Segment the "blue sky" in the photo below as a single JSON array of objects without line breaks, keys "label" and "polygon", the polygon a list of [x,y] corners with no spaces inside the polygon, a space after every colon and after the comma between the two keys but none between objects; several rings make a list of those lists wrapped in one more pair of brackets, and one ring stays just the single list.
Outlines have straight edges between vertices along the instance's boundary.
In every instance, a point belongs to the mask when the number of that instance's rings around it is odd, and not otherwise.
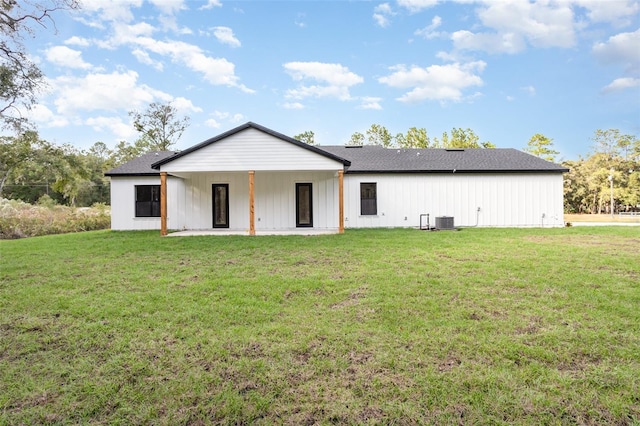
[{"label": "blue sky", "polygon": [[634,0],[478,1],[401,0],[384,2],[366,1],[294,1],[84,0],[80,12],[55,14],[56,30],[38,29],[35,39],[26,39],[28,51],[47,76],[48,88],[29,115],[43,138],[59,144],[70,143],[83,150],[99,140],[112,147],[122,139],[132,143],[137,138],[127,111],[145,109],[150,102],[171,102],[192,121],[176,148],[181,150],[250,120],[291,136],[312,129],[319,144],[344,144],[355,131],[363,132],[373,123],[384,125],[393,135],[414,126],[426,128],[432,138],[454,127],[471,128],[482,138],[502,147],[523,148],[532,135],[539,132],[551,138],[565,160],[588,154],[595,129],[617,128],[626,133],[640,135],[640,2]]}]

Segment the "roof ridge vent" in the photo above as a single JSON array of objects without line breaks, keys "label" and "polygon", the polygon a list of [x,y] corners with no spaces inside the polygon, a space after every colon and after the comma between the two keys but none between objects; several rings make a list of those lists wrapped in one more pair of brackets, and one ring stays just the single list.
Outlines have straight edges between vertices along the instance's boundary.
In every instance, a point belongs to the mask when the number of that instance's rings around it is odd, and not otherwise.
[{"label": "roof ridge vent", "polygon": [[345,145],[345,148],[349,149],[350,148],[363,148],[363,145]]},{"label": "roof ridge vent", "polygon": [[445,148],[445,151],[450,152],[462,152],[466,150],[463,148]]}]

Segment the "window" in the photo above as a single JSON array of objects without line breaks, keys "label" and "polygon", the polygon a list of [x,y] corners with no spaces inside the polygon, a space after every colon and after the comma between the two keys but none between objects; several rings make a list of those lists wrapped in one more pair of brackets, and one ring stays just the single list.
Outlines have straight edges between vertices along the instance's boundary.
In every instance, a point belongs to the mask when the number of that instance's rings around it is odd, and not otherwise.
[{"label": "window", "polygon": [[376,183],[360,183],[361,207],[361,215],[377,215],[377,194]]},{"label": "window", "polygon": [[135,185],[135,217],[160,217],[160,185]]}]

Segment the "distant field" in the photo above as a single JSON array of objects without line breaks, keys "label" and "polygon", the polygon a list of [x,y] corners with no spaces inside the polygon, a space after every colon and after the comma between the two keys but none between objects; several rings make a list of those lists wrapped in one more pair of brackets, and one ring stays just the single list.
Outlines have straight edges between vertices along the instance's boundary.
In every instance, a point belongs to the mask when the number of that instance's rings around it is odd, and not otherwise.
[{"label": "distant field", "polygon": [[411,230],[348,230],[344,235],[302,236],[160,238],[157,232],[123,232],[101,231],[0,241],[0,424],[391,424],[640,424],[640,227],[575,227],[554,229],[474,229],[434,232]]},{"label": "distant field", "polygon": [[616,214],[612,217],[609,213],[608,215],[602,214],[565,214],[564,217],[565,222],[615,222],[636,223],[640,223],[640,215],[634,216],[623,216]]}]

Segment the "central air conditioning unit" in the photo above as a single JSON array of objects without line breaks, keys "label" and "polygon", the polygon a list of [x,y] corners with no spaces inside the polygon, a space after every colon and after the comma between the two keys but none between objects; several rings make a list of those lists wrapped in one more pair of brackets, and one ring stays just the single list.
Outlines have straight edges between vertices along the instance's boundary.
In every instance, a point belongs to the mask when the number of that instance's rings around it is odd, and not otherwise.
[{"label": "central air conditioning unit", "polygon": [[440,217],[436,217],[435,220],[435,228],[438,230],[453,230],[455,229],[454,224],[454,217],[442,216]]}]

